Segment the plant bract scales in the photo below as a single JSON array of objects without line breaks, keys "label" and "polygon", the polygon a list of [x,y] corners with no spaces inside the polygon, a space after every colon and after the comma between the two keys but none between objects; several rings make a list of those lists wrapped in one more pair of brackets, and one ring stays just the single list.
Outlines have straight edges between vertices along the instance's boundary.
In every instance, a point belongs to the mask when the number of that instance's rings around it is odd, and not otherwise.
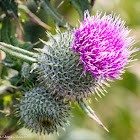
[{"label": "plant bract scales", "polygon": [[71,45],[73,41],[74,37],[72,31],[68,30],[64,32],[61,32],[61,31],[57,29],[57,34],[53,35],[49,33],[48,34],[50,38],[48,42],[42,41],[45,45],[43,49],[39,49],[38,62],[38,66],[36,71],[38,74],[38,80],[41,85],[51,92],[56,92],[57,90],[57,96],[61,95],[65,98],[66,97],[68,97],[70,101],[71,99],[78,100],[83,98],[84,97],[88,97],[91,93],[98,92],[97,90],[99,90],[102,92],[103,87],[104,81],[98,81],[100,80],[94,78],[91,74],[87,72],[87,74],[82,76],[82,65],[78,65],[79,61],[79,54],[74,52],[71,48]]},{"label": "plant bract scales", "polygon": [[42,88],[40,87],[34,87],[24,93],[24,97],[21,99],[18,110],[18,115],[20,118],[20,122],[24,124],[25,127],[37,133],[39,132],[40,134],[42,133],[46,134],[46,131],[49,135],[49,133],[53,133],[57,131],[58,127],[63,127],[63,124],[69,124],[68,119],[69,115],[70,117],[69,109],[70,111],[70,107],[66,104],[68,104],[68,102],[63,103],[63,99],[62,95],[59,99],[60,100],[56,100],[56,94],[52,95]]}]

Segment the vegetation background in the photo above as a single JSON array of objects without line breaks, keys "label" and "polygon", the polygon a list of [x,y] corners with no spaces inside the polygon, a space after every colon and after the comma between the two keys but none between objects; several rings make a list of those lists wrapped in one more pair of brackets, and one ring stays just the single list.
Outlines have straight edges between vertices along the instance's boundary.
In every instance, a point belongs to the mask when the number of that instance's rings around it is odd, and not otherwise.
[{"label": "vegetation background", "polygon": [[[48,140],[140,140],[140,60],[138,60],[130,64],[134,66],[129,68],[123,76],[123,80],[119,81],[116,80],[112,83],[110,83],[111,88],[106,88],[108,92],[105,97],[98,98],[98,103],[92,96],[92,103],[90,105],[94,110],[99,118],[101,119],[105,126],[109,129],[109,133],[107,132],[95,122],[90,119],[81,110],[76,104],[72,110],[72,112],[74,117],[70,118],[71,125],[66,128],[65,132],[60,129],[59,131],[59,135],[45,135],[45,136],[33,133],[24,128],[20,129],[20,130],[13,134],[13,136],[24,136],[28,140],[37,140],[41,139]],[[120,14],[121,19],[125,20],[128,27],[132,30],[130,36],[136,35],[136,41],[140,40],[140,0],[96,0],[94,6],[90,15],[94,15],[97,11],[109,14],[113,11],[118,15]],[[31,18],[29,18],[29,15],[25,15],[21,7],[20,11],[21,19],[22,26],[24,30],[24,33],[18,31],[18,35],[19,39],[22,37],[24,41],[29,41],[34,44],[34,48],[41,47],[43,45],[39,42],[39,38],[47,40],[46,31],[47,29],[51,32],[55,34],[55,25],[54,21],[50,15],[45,12],[41,8],[37,13],[37,6],[31,0],[26,1],[22,2],[30,9],[30,12],[37,16],[42,22],[48,25],[44,27],[39,25],[41,23],[38,23]],[[1,73],[0,85],[0,133],[7,126],[10,120],[9,119],[8,110],[13,98],[12,95],[1,94],[5,85],[9,85],[6,80],[16,72],[9,69],[5,80],[2,80],[3,75],[2,69],[4,66],[0,63],[0,75]],[[79,14],[72,4],[68,1],[56,0],[51,0],[51,3],[56,9],[70,25],[74,26],[79,25],[78,19],[80,20]],[[133,46],[140,47],[140,41]],[[135,58],[140,59],[140,51]],[[4,55],[1,51],[1,60]],[[2,28],[2,24],[0,21],[0,29]],[[0,9],[0,16],[2,12]]]}]

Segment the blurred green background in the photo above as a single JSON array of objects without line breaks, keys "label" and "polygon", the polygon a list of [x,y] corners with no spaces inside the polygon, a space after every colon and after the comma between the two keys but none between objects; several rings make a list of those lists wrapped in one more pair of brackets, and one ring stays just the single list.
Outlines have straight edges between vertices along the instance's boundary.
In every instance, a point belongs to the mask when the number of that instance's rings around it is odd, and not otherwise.
[{"label": "blurred green background", "polygon": [[[107,132],[95,122],[85,115],[77,105],[73,105],[72,112],[73,116],[70,120],[71,124],[70,126],[66,126],[66,130],[64,131],[60,129],[59,132],[59,137],[57,134],[53,135],[41,135],[33,133],[24,128],[12,135],[15,136],[25,136],[25,139],[30,140],[37,140],[41,139],[48,140],[139,140],[140,138],[140,60],[130,63],[134,66],[126,70],[126,72],[123,76],[123,80],[119,81],[115,79],[113,83],[110,83],[111,88],[105,88],[108,92],[105,97],[98,98],[98,103],[93,97],[91,98],[92,102],[90,105],[93,109],[97,115],[108,129],[109,129],[109,133]],[[92,10],[92,16],[98,11],[102,11],[102,13],[106,12],[108,15],[112,11],[116,13],[116,15],[120,15],[122,20],[126,21],[126,25],[132,30],[130,34],[132,36],[136,35],[136,41],[140,40],[140,0],[96,0],[95,4]],[[39,38],[43,39],[47,39],[45,32],[46,32],[46,29],[38,25],[28,22],[28,18],[27,20],[28,24],[23,24],[24,30],[23,37],[24,41],[30,41],[35,44],[35,47],[40,47],[43,45],[40,43],[36,45],[36,42],[39,42]],[[63,15],[64,19],[69,22],[72,26],[79,25],[79,16],[77,12],[73,6],[69,2],[64,2],[57,10]],[[45,13],[41,10],[36,14],[36,6],[32,4],[29,0],[26,4],[27,4],[29,9],[38,16],[41,20],[47,24],[52,27],[51,32],[55,34],[55,28],[54,30],[55,25],[53,21],[50,16]],[[10,97],[5,97],[0,99],[5,101],[5,105],[9,103]],[[61,0],[57,0],[57,3],[52,0],[52,4],[56,7],[61,3]],[[0,119],[0,123],[5,124],[7,119],[8,118],[1,120]],[[140,45],[140,41],[133,46],[138,48]],[[140,52],[138,52],[135,58],[140,59]]]}]

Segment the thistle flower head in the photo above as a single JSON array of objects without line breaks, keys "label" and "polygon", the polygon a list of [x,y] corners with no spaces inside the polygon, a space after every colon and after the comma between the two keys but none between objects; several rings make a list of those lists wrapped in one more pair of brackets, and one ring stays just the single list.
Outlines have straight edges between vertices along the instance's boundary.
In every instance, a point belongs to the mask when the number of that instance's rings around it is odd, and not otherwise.
[{"label": "thistle flower head", "polygon": [[132,61],[132,57],[134,57],[130,55],[138,50],[139,49],[132,49],[132,46],[135,42],[134,37],[128,37],[128,36],[130,32],[126,26],[125,28],[125,22],[121,20],[119,16],[114,16],[116,15],[112,13],[109,15],[104,14],[102,18],[101,16],[101,12],[99,15],[98,11],[95,16],[90,16],[88,11],[86,11],[84,17],[84,21],[80,25],[79,29],[75,31],[74,32],[75,37],[74,42],[72,46],[72,49],[80,55],[80,61],[83,65],[83,69],[84,69],[83,73],[90,71],[94,77],[94,78],[105,79],[109,78],[114,79],[120,79],[122,74],[123,72],[124,74],[124,69],[129,62]]},{"label": "thistle flower head", "polygon": [[64,32],[61,32],[58,28],[57,30],[57,34],[53,35],[49,33],[48,34],[50,38],[48,41],[49,42],[41,41],[45,44],[43,48],[38,50],[39,54],[37,59],[39,63],[37,68],[34,72],[38,73],[38,78],[37,78],[41,86],[45,87],[45,88],[51,92],[53,92],[57,91],[57,96],[61,96],[69,98],[69,100],[73,99],[76,100],[80,100],[80,99],[85,97],[86,98],[93,93],[98,92],[97,90],[100,90],[102,94],[104,89],[103,85],[107,84],[103,81],[99,86],[99,80],[92,77],[91,76],[88,72],[85,76],[81,76],[83,71],[81,69],[80,71],[81,67],[82,66],[78,65],[79,61],[79,57],[71,48],[71,44],[73,41],[73,36],[72,31],[68,30]]},{"label": "thistle flower head", "polygon": [[39,132],[40,134],[42,133],[46,134],[46,132],[49,134],[55,132],[59,126],[63,127],[63,123],[68,124],[68,120],[67,120],[70,115],[69,113],[70,107],[67,106],[67,103],[63,103],[63,99],[61,96],[58,101],[54,96],[57,94],[51,95],[46,91],[40,87],[36,87],[31,89],[30,90],[30,91],[25,92],[25,94],[21,101],[20,102],[18,112],[19,112],[18,115],[21,119],[20,118],[21,123],[25,125],[25,127],[37,133]]}]

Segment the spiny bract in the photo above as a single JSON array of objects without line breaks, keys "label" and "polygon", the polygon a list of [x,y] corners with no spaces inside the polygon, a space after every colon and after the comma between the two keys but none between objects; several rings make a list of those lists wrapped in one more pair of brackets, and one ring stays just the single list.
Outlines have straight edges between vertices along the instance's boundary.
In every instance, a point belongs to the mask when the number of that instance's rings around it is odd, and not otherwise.
[{"label": "spiny bract", "polygon": [[72,31],[68,30],[62,33],[57,28],[57,34],[52,36],[49,32],[48,34],[50,38],[49,42],[41,41],[45,44],[44,48],[39,50],[38,61],[38,67],[36,71],[37,71],[38,75],[38,80],[42,86],[43,85],[46,88],[51,92],[53,92],[57,91],[57,96],[63,95],[61,96],[65,97],[63,98],[68,97],[70,101],[72,97],[75,100],[79,100],[84,97],[88,97],[91,93],[98,92],[97,90],[101,91],[102,94],[102,88],[104,91],[103,84],[107,84],[103,81],[98,82],[100,81],[93,79],[95,78],[89,74],[91,73],[87,73],[86,75],[81,76],[82,74],[81,65],[78,65],[79,61],[79,55],[74,52],[71,48],[71,44],[73,41],[73,36]]},{"label": "spiny bract", "polygon": [[21,99],[19,107],[18,115],[20,118],[21,124],[22,122],[25,126],[27,128],[31,130],[36,132],[36,133],[40,132],[41,135],[42,131],[45,135],[46,131],[48,134],[51,133],[55,132],[59,126],[63,127],[63,124],[69,124],[68,120],[67,120],[70,115],[69,112],[70,108],[67,104],[66,102],[64,105],[63,100],[64,99],[60,97],[58,101],[54,96],[57,94],[51,95],[46,91],[40,87],[36,87],[31,89],[30,90],[30,91],[25,92],[25,94],[23,98]]}]

